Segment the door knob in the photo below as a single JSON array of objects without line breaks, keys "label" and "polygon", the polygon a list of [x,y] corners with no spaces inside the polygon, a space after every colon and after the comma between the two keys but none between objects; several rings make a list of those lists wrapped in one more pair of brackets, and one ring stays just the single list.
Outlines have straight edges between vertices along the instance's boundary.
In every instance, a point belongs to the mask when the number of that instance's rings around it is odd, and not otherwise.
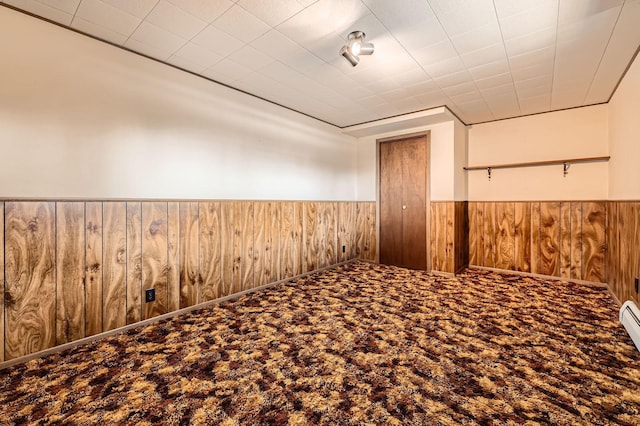
[{"label": "door knob", "polygon": [[402,207],[403,210],[406,210],[407,208],[406,204],[405,206],[404,204]]}]

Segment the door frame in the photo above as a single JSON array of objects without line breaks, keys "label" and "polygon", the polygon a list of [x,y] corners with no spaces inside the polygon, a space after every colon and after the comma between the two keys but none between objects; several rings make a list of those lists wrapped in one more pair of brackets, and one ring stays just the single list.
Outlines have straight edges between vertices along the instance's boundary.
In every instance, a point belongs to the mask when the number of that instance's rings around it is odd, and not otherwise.
[{"label": "door frame", "polygon": [[376,245],[377,250],[376,261],[380,262],[380,229],[381,225],[380,218],[381,189],[380,185],[381,181],[380,174],[380,147],[381,143],[398,141],[423,137],[426,139],[426,169],[425,197],[426,227],[426,263],[428,272],[432,272],[431,239],[430,225],[431,213],[430,186],[431,177],[430,179],[431,139],[431,130],[423,131],[397,135],[383,138],[376,139]]}]

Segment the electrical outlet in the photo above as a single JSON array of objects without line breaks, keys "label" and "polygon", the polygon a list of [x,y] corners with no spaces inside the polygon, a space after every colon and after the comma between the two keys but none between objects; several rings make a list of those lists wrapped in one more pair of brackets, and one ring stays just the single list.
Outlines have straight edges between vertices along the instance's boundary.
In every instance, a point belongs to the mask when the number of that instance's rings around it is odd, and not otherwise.
[{"label": "electrical outlet", "polygon": [[634,284],[636,295],[639,291],[639,278],[637,277],[635,277]]},{"label": "electrical outlet", "polygon": [[153,288],[149,289],[146,289],[145,292],[145,302],[147,303],[155,301],[155,289]]},{"label": "electrical outlet", "polygon": [[346,245],[343,245],[342,248],[342,253],[345,253],[346,251]]}]

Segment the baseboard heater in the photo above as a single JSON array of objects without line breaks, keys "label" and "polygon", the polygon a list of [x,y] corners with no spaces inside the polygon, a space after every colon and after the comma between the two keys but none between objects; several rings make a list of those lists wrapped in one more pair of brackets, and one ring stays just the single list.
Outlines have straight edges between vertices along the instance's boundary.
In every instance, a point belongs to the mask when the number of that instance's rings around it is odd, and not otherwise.
[{"label": "baseboard heater", "polygon": [[640,352],[640,310],[636,304],[632,301],[628,299],[622,306],[620,310],[620,320],[630,336],[636,347]]}]

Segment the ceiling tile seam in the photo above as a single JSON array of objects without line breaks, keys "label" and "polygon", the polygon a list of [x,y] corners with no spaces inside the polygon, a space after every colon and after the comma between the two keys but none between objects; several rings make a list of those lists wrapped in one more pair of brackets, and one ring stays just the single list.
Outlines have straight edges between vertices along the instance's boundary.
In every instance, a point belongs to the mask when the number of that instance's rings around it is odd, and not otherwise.
[{"label": "ceiling tile seam", "polygon": [[[455,104],[455,103],[448,94],[444,91],[442,87],[424,68],[407,49],[404,44],[399,41],[395,35],[375,13],[373,10],[371,10],[367,4],[363,3],[363,4],[370,12],[374,16],[393,38],[404,50],[407,54],[414,62],[435,84],[440,90],[445,97],[449,100],[451,104]],[[386,118],[392,118],[400,116],[405,114],[409,114],[412,112],[402,113],[404,114],[393,115]],[[414,111],[415,112],[425,111],[437,107],[433,107],[424,110]],[[384,119],[384,118],[373,120],[374,121]],[[427,2],[427,3],[431,9],[431,5]],[[434,15],[438,20],[437,16],[436,16],[434,11]],[[360,124],[365,124],[369,122],[365,122]],[[451,110],[448,106],[447,109],[451,111]],[[439,20],[438,21],[441,26],[442,25]]]},{"label": "ceiling tile seam", "polygon": [[582,103],[585,103],[590,93],[601,65],[606,54],[612,39],[620,18],[625,5],[626,5],[626,0],[620,8],[619,12],[608,39],[604,50],[603,51],[599,61],[588,88],[583,99]]},{"label": "ceiling tile seam", "polygon": [[79,0],[72,17],[72,19],[69,25],[72,26],[73,24],[79,9],[81,4],[83,0]]},{"label": "ceiling tile seam", "polygon": [[[451,38],[449,34],[445,29],[440,19],[429,1],[427,1],[427,5],[431,10],[435,18],[445,33],[454,50],[465,66],[465,70],[468,72],[468,68],[466,64],[462,59],[462,58]],[[486,108],[491,114],[495,119],[495,116],[483,96],[478,87],[476,83],[472,78],[473,85],[478,92],[481,96]],[[450,100],[453,105],[457,105],[451,98],[448,94],[444,92],[441,88],[446,97]],[[434,82],[440,87],[436,79]],[[495,4],[494,6],[494,14],[495,12]],[[496,14],[496,21],[497,19],[497,12]]]},{"label": "ceiling tile seam", "polygon": [[[509,74],[518,105],[519,112],[522,113],[522,106],[520,102],[518,91],[515,82],[512,69],[511,59],[506,49],[506,45],[502,28],[495,3],[495,0],[492,1],[494,11],[496,18],[501,37],[503,50],[508,64],[509,70]],[[481,93],[484,100],[484,94]],[[485,98],[485,103],[487,102]]]},{"label": "ceiling tile seam", "polygon": [[[230,9],[234,7],[235,3],[227,9],[220,15],[211,22],[208,22],[199,32],[189,39],[187,39],[187,42],[181,46],[181,47],[174,51],[168,59],[174,56],[179,51],[187,45],[193,42],[193,40],[201,34],[210,26],[220,17],[227,13]],[[206,70],[210,69],[218,63],[225,59],[229,56],[236,52],[233,52],[225,56],[219,55],[222,59],[211,66],[204,69]],[[243,42],[243,46],[239,49],[243,48],[249,44]],[[190,15],[195,17],[195,15],[191,15],[189,12],[185,11],[181,8],[179,8]],[[204,48],[209,51],[211,50],[203,46],[197,45]],[[232,37],[234,37],[221,30],[219,30]],[[155,9],[155,5],[153,9],[151,10]],[[195,44],[197,43],[192,43]]]},{"label": "ceiling tile seam", "polygon": [[558,0],[558,5],[556,15],[556,26],[554,46],[553,65],[553,72],[551,76],[551,88],[549,104],[548,108],[551,109],[553,104],[553,98],[555,79],[555,73],[557,61],[558,43],[559,24],[560,20],[559,21],[560,15],[559,16],[560,8],[560,0]]},{"label": "ceiling tile seam", "polygon": [[[274,26],[272,26],[269,24],[265,22],[271,29],[276,30],[277,30],[277,27],[292,19],[316,3],[312,3],[306,6],[305,6],[300,10],[294,14],[290,16],[283,21]],[[239,1],[241,0],[233,0],[235,5],[236,5],[252,15],[258,19],[260,19],[250,11],[243,7],[243,6]],[[263,22],[265,21],[260,20]]]},{"label": "ceiling tile seam", "polygon": [[[233,5],[226,10],[220,15],[213,20],[209,25],[213,25],[216,29],[232,37],[237,39],[243,43],[244,43],[243,48],[259,38],[263,36],[275,27],[273,27],[242,7],[239,3],[235,2],[234,1]],[[235,6],[240,8],[265,25],[270,29],[262,33],[255,37],[249,42],[245,42],[234,35],[229,33],[223,29],[215,26],[214,23],[219,20],[225,15],[231,11]]]},{"label": "ceiling tile seam", "polygon": [[[158,5],[160,1],[161,0],[157,0],[155,4],[147,13],[141,20],[140,22],[132,32],[127,36],[127,38],[122,45],[123,46],[130,41],[132,35],[135,34],[142,24],[144,22],[145,22],[148,17],[152,12]],[[81,2],[83,1],[85,0],[81,0]]]}]

